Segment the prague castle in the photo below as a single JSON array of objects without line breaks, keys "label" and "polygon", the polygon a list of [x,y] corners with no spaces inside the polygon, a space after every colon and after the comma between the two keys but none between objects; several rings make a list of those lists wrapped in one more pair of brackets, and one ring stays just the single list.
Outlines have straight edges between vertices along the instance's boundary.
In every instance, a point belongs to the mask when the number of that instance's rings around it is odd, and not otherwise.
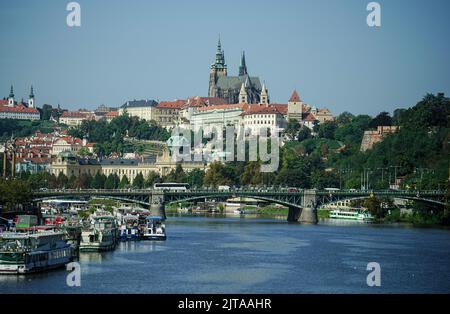
[{"label": "prague castle", "polygon": [[239,95],[243,83],[246,91],[249,103],[260,103],[260,96],[262,89],[261,83],[258,77],[252,77],[248,74],[245,57],[245,52],[242,52],[241,63],[238,76],[228,76],[227,65],[225,61],[225,56],[223,48],[222,50],[220,39],[219,39],[214,63],[210,67],[209,87],[208,94],[209,97],[218,97],[226,100],[230,104],[234,104],[239,103]]}]

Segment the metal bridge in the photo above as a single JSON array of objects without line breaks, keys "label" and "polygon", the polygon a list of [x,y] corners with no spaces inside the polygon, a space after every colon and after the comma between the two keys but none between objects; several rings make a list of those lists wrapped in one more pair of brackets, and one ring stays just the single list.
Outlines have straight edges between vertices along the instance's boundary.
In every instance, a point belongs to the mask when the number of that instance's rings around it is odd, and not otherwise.
[{"label": "metal bridge", "polygon": [[195,201],[209,199],[226,199],[232,197],[242,197],[255,199],[283,205],[289,208],[288,221],[298,221],[306,223],[317,223],[317,208],[337,201],[357,199],[364,199],[373,196],[384,198],[397,198],[418,201],[441,207],[445,207],[445,191],[434,190],[418,191],[390,190],[348,190],[336,191],[300,190],[292,192],[281,190],[262,189],[232,189],[228,190],[196,189],[181,191],[146,189],[74,189],[52,190],[39,190],[33,192],[33,201],[38,202],[49,199],[68,198],[105,198],[136,203],[145,206],[150,206],[152,213],[165,217],[165,204],[183,201]]}]

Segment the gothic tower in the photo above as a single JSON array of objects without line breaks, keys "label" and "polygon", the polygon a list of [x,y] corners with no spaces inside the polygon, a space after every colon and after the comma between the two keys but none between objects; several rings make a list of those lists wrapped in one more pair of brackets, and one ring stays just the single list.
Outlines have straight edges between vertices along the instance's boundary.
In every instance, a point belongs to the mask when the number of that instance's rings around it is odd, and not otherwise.
[{"label": "gothic tower", "polygon": [[241,64],[239,68],[239,76],[243,76],[248,74],[245,60],[245,51],[243,51],[241,57]]},{"label": "gothic tower", "polygon": [[215,58],[215,62],[211,65],[210,70],[209,88],[208,95],[210,97],[217,97],[216,92],[216,85],[218,78],[223,76],[227,76],[227,66],[225,62],[225,59],[224,52],[221,47],[220,37],[218,41],[216,56]]}]

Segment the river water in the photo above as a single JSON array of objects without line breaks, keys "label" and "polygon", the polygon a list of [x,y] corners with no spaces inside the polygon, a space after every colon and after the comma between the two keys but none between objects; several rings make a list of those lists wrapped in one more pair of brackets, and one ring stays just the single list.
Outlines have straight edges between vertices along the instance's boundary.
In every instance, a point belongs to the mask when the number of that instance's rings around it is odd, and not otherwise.
[{"label": "river water", "polygon": [[[314,293],[450,293],[450,229],[430,229],[362,224],[357,222],[337,223],[330,220],[322,221],[317,225],[307,225],[288,223],[283,220],[271,218],[207,217],[178,216],[168,218],[166,225],[168,239],[164,242],[141,241],[121,243],[115,251],[103,253],[82,253],[79,260],[81,267],[81,287],[69,287],[66,283],[67,271],[63,269],[26,276],[0,276],[0,293]],[[366,269],[369,262],[378,262],[381,268],[381,287],[368,287],[366,277],[371,272]]]}]

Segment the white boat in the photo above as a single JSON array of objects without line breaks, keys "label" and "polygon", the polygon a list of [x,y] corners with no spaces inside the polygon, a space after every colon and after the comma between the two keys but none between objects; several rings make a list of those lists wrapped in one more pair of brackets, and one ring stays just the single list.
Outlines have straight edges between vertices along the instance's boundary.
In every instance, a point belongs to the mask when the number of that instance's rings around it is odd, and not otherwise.
[{"label": "white boat", "polygon": [[53,230],[40,230],[33,233],[3,232],[0,237],[0,274],[23,274],[40,271],[43,271],[63,266],[72,261],[73,253],[73,249],[66,241],[64,232],[57,232]]},{"label": "white boat", "polygon": [[356,211],[346,211],[338,209],[330,211],[330,218],[335,219],[336,219],[356,220],[361,221],[373,221],[373,217],[370,213],[366,212]]},{"label": "white boat", "polygon": [[81,233],[81,239],[79,248],[80,252],[96,252],[113,250],[117,244],[118,238],[118,231],[116,225],[115,218],[112,216],[92,216],[92,220],[91,225],[83,229]]},{"label": "white boat", "polygon": [[158,216],[150,216],[145,218],[145,224],[143,228],[142,235],[142,239],[147,240],[166,240],[165,224],[162,222],[162,218]]}]

